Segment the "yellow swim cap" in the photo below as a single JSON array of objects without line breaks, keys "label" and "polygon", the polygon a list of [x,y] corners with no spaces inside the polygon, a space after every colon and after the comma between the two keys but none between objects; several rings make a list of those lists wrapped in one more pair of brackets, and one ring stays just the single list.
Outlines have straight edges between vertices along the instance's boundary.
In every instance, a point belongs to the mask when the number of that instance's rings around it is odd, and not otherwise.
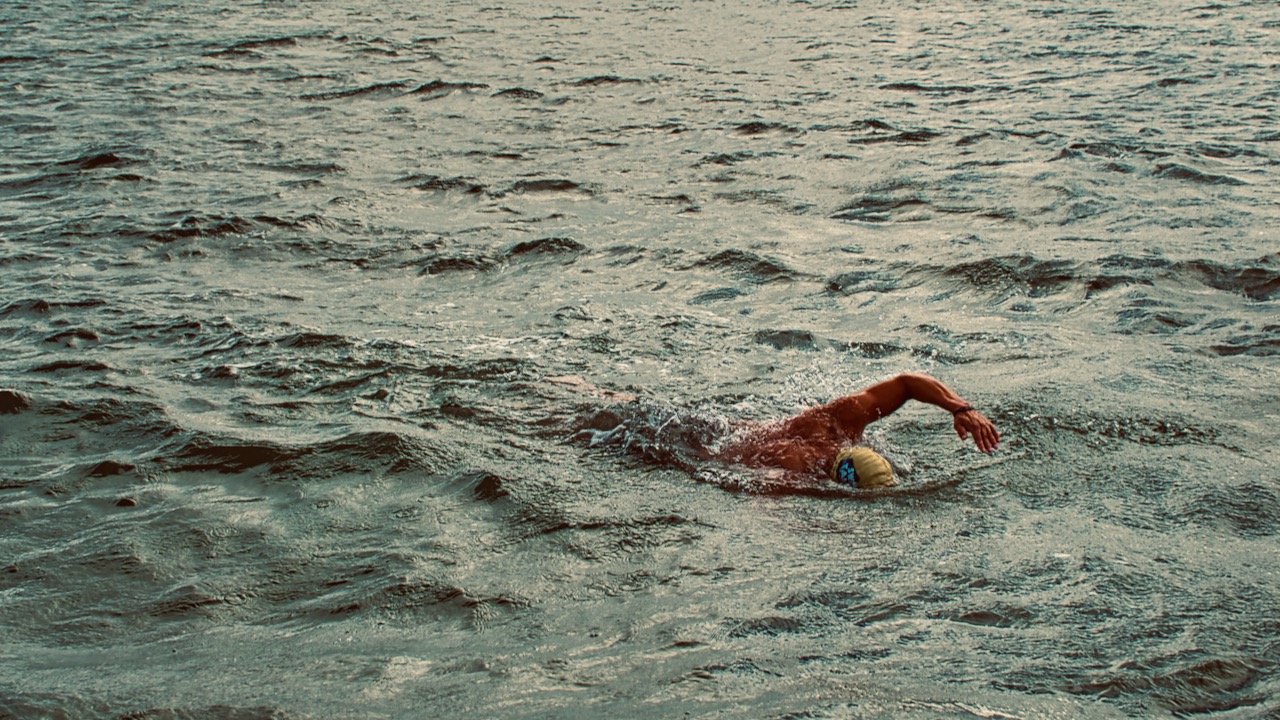
[{"label": "yellow swim cap", "polygon": [[862,488],[889,487],[896,485],[897,481],[890,464],[886,459],[869,448],[860,446],[842,450],[837,456],[832,466],[831,475],[833,479],[839,482]]}]

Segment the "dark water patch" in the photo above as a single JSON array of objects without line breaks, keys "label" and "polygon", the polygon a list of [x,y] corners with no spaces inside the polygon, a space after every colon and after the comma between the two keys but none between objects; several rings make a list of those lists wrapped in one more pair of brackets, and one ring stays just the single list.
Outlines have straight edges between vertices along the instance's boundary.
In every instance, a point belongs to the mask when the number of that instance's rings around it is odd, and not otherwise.
[{"label": "dark water patch", "polygon": [[839,274],[827,281],[826,287],[828,291],[848,295],[852,295],[867,292],[887,293],[899,289],[903,279],[880,270],[857,270]]},{"label": "dark water patch", "polygon": [[830,124],[820,124],[812,126],[811,130],[822,132],[864,133],[869,132],[887,132],[896,131],[895,127],[886,122],[876,119],[869,119],[850,123],[836,125]]},{"label": "dark water patch", "polygon": [[[779,190],[759,188],[719,192],[714,194],[714,198],[735,204],[748,204],[765,206],[775,208],[781,211],[796,215],[806,214],[814,205],[808,203],[797,202]],[[718,182],[727,179],[723,177],[714,180]]]},{"label": "dark water patch", "polygon": [[856,626],[864,627],[883,622],[892,621],[910,612],[912,608],[910,604],[893,600],[873,600],[856,604],[846,609],[843,614]]},{"label": "dark water patch", "polygon": [[892,129],[886,133],[879,128],[872,128],[872,133],[849,139],[847,142],[852,145],[903,144],[912,145],[928,143],[942,136],[942,133],[925,129],[909,130],[900,130]]},{"label": "dark water patch", "polygon": [[[240,361],[199,366],[190,378],[214,385],[257,387],[277,392],[312,395],[334,395],[354,392],[395,370],[405,371],[391,363],[378,359],[361,360],[349,357],[335,360],[326,358],[297,358],[283,359],[277,356],[265,361]],[[300,400],[269,403],[248,402],[243,406],[246,418],[258,422],[275,422],[286,418],[274,417],[275,413],[299,411],[313,406]],[[343,345],[333,346],[315,345],[313,349],[331,351]],[[313,339],[302,342],[317,342]]]},{"label": "dark water patch", "polygon": [[634,84],[641,84],[642,80],[634,78],[626,78],[613,75],[599,75],[581,79],[571,84],[576,87],[593,87]]},{"label": "dark water patch", "polygon": [[667,196],[649,196],[649,200],[660,204],[683,205],[681,213],[696,213],[702,211],[697,202],[691,196],[684,194]]},{"label": "dark water patch", "polygon": [[83,171],[88,171],[105,167],[116,168],[129,166],[145,162],[140,158],[132,157],[127,154],[120,154],[128,151],[101,151],[91,153],[77,158],[59,163],[60,165]]},{"label": "dark water patch", "polygon": [[597,320],[584,306],[564,306],[556,309],[552,316],[558,320],[565,320],[593,322]]},{"label": "dark water patch", "polygon": [[478,630],[492,624],[499,611],[515,612],[531,606],[530,600],[514,595],[474,595],[455,585],[434,578],[402,578],[384,587],[377,593],[363,600],[362,605],[393,621],[417,624],[427,619],[450,621],[469,624]]},{"label": "dark water patch", "polygon": [[378,83],[356,88],[300,95],[300,99],[304,101],[327,101],[360,97],[371,96],[375,97],[398,96],[404,94],[404,90],[409,84],[401,80],[383,83]]},{"label": "dark water patch", "polygon": [[591,190],[576,182],[565,179],[538,179],[534,180],[519,180],[510,188],[510,192],[519,194],[532,193],[554,193],[558,192],[569,193],[580,193],[588,195],[594,194]]},{"label": "dark water patch", "polygon": [[[400,56],[400,49],[385,41],[376,40],[370,41],[347,42],[346,47],[355,52],[361,54],[383,57],[395,58]],[[423,55],[419,55],[417,59],[440,60],[439,56],[432,52],[428,52]]]},{"label": "dark water patch", "polygon": [[891,221],[894,215],[905,210],[915,210],[925,207],[929,207],[929,203],[918,198],[889,199],[885,198],[865,197],[842,207],[830,217],[834,219],[878,223]]},{"label": "dark water patch", "polygon": [[433,258],[425,263],[419,271],[419,276],[436,275],[461,272],[484,272],[500,266],[501,260],[481,255],[465,255]]},{"label": "dark water patch", "polygon": [[754,154],[746,151],[740,151],[732,153],[719,153],[706,156],[699,160],[695,165],[719,165],[724,166],[736,164],[754,157]]},{"label": "dark water patch", "polygon": [[122,329],[131,337],[167,344],[196,344],[202,341],[211,341],[217,332],[226,332],[233,329],[228,323],[219,323],[215,321],[201,321],[189,316],[182,316],[161,321],[141,320],[125,325]]},{"label": "dark water patch", "polygon": [[271,48],[297,47],[298,43],[298,37],[289,36],[256,40],[249,40],[234,44],[222,49],[204,54],[208,57],[215,57],[245,55],[253,55],[256,50]]},{"label": "dark water patch", "polygon": [[588,248],[580,243],[570,238],[560,237],[550,237],[529,241],[523,241],[512,246],[503,252],[504,257],[509,261],[550,258],[554,258],[563,262],[572,262],[584,253],[588,252]]},{"label": "dark water patch", "polygon": [[298,161],[296,162],[261,164],[250,166],[272,171],[307,176],[339,175],[347,172],[347,168],[339,164],[324,162],[319,163]]},{"label": "dark water patch", "polygon": [[798,273],[777,261],[762,257],[751,252],[735,249],[730,249],[716,253],[697,262],[694,267],[726,270],[754,284],[765,284],[780,281],[794,280],[798,277]]},{"label": "dark water patch", "polygon": [[[605,252],[605,256],[609,259],[606,264],[611,267],[627,267],[635,265],[646,259],[648,255],[647,249],[641,246],[627,245],[608,247]],[[651,289],[656,291],[665,288],[667,281],[661,281]]]},{"label": "dark water patch", "polygon": [[1197,143],[1192,149],[1194,153],[1200,156],[1216,159],[1230,159],[1240,157],[1249,157],[1260,158],[1266,156],[1250,149],[1232,145]]},{"label": "dark water patch", "polygon": [[9,415],[16,415],[31,409],[31,401],[19,391],[4,389],[0,391],[0,414]]},{"label": "dark water patch", "polygon": [[687,302],[691,305],[704,305],[731,300],[747,295],[737,288],[727,287],[710,290],[700,293]]},{"label": "dark water patch", "polygon": [[[308,392],[317,395],[332,395],[352,393],[370,384],[388,377],[393,373],[393,368],[386,367],[370,372],[358,373],[352,376],[338,380],[326,382],[322,382],[311,387]],[[385,392],[385,388],[381,388],[374,393]]]},{"label": "dark water patch", "polygon": [[234,609],[244,605],[249,601],[249,597],[243,593],[231,592],[219,592],[188,585],[172,591],[162,598],[150,604],[146,611],[153,616],[175,620],[197,617],[218,618],[233,613]]},{"label": "dark water patch", "polygon": [[889,343],[866,341],[851,341],[844,345],[849,351],[864,357],[875,359],[881,359],[909,351],[909,348]]},{"label": "dark water patch", "polygon": [[751,678],[756,677],[779,678],[783,677],[781,673],[763,667],[760,662],[747,658],[741,658],[727,663],[714,663],[701,666],[688,673],[685,677],[674,680],[671,682],[679,682],[691,680],[714,680],[724,677],[732,678],[739,677]]},{"label": "dark water patch", "polygon": [[1216,355],[1227,357],[1242,355],[1261,357],[1271,357],[1280,355],[1280,325],[1268,325],[1255,331],[1243,333],[1230,337],[1224,342],[1214,344],[1208,349]]},{"label": "dark water patch", "polygon": [[[247,333],[236,328],[215,328],[223,332],[209,333],[202,333],[195,344],[202,349],[191,359],[204,359],[227,356],[241,358],[250,351],[269,348],[271,344],[271,340],[252,336]],[[185,339],[183,331],[180,326],[177,330],[179,336],[178,343]]]},{"label": "dark water patch", "polygon": [[341,474],[403,473],[407,472],[436,474],[450,465],[449,451],[400,434],[389,432],[354,433],[331,441],[302,446],[263,442],[254,443],[230,438],[199,437],[189,442],[165,461],[167,469],[172,472],[212,472],[224,474],[237,474],[260,468],[285,477],[296,477],[309,481]]},{"label": "dark water patch", "polygon": [[1116,287],[1138,285],[1153,285],[1151,270],[1167,269],[1172,263],[1166,259],[1153,257],[1139,258],[1121,255],[1112,255],[1101,259],[1097,263],[1100,268],[1099,273],[1086,283],[1085,297],[1089,298],[1096,294]]},{"label": "dark water patch", "polygon": [[748,122],[733,127],[733,130],[736,134],[749,136],[771,134],[778,134],[789,135],[801,133],[800,129],[785,124],[759,121]]},{"label": "dark water patch", "polygon": [[1171,522],[1179,524],[1193,524],[1200,527],[1225,528],[1239,537],[1252,538],[1272,537],[1280,533],[1274,519],[1280,516],[1280,495],[1275,488],[1260,481],[1254,481],[1236,485],[1225,485],[1191,495],[1176,498],[1169,509]]},{"label": "dark water patch", "polygon": [[[183,215],[168,226],[158,230],[140,232],[141,236],[149,241],[168,244],[187,239],[208,239],[233,236],[253,236],[273,231],[286,230],[302,233],[310,233],[317,229],[336,229],[339,224],[317,213],[307,213],[292,218],[266,214],[248,216],[192,213]],[[323,240],[304,240],[296,239],[285,244],[288,250],[317,252],[326,248]]]},{"label": "dark water patch", "polygon": [[488,89],[489,85],[481,83],[463,82],[449,82],[438,79],[422,85],[406,93],[407,95],[420,96],[427,101],[445,97],[456,92],[467,92]]},{"label": "dark water patch", "polygon": [[272,342],[281,347],[288,348],[340,350],[350,350],[355,346],[356,342],[344,336],[331,334],[306,331],[301,331],[274,337]]},{"label": "dark water patch", "polygon": [[[24,265],[47,264],[57,259],[57,256],[49,254],[40,254],[28,252],[16,252],[16,253],[0,256],[0,267]],[[3,308],[10,308],[14,303],[10,303]],[[0,314],[3,314],[3,309],[0,309]]]},{"label": "dark water patch", "polygon": [[994,136],[988,132],[981,132],[962,137],[955,142],[956,147],[967,147],[978,143],[984,140],[990,139]]},{"label": "dark water patch", "polygon": [[442,362],[416,367],[414,371],[428,377],[446,380],[502,380],[507,381],[517,379],[524,375],[527,369],[525,361],[517,358],[481,358],[458,363]]},{"label": "dark water patch", "polygon": [[44,299],[32,299],[30,300],[18,300],[12,301],[0,308],[0,317],[8,316],[12,314],[35,315],[42,315],[48,313],[53,307],[50,302]]},{"label": "dark water patch", "polygon": [[[265,214],[254,215],[250,218],[253,222],[271,227],[302,231],[313,230],[317,228],[326,229],[339,228],[340,224],[318,213],[307,213],[292,217],[283,217]],[[327,164],[322,165],[306,166],[301,169],[305,172],[344,172],[345,170],[339,166]]]},{"label": "dark water patch", "polygon": [[[757,330],[752,337],[755,342],[779,350],[795,350],[812,352],[824,350],[833,350],[852,353],[864,358],[881,359],[906,353],[940,363],[953,365],[974,362],[973,358],[967,358],[931,344],[918,347],[911,347],[876,341],[846,341],[822,337],[807,330],[765,330]],[[948,340],[948,345],[957,344],[967,340]]]},{"label": "dark water patch", "polygon": [[[137,442],[143,453],[161,447],[183,432],[167,415],[162,407],[150,402],[107,397],[76,402],[64,401],[48,404],[35,400],[31,400],[31,408],[40,414],[42,421],[53,424],[34,426],[28,430],[43,442],[61,443],[73,440],[79,454],[91,456],[104,450],[119,449]],[[105,464],[95,470],[106,472],[111,469],[111,464]]]},{"label": "dark water patch", "polygon": [[85,328],[73,328],[45,337],[41,342],[47,344],[55,344],[67,348],[83,347],[86,343],[95,344],[99,342],[100,338],[98,334]]},{"label": "dark water patch", "polygon": [[486,192],[486,186],[473,178],[465,177],[445,177],[433,175],[415,175],[398,180],[403,183],[411,183],[414,189],[431,192],[459,192],[471,195],[479,195]]},{"label": "dark water patch", "polygon": [[821,348],[831,346],[830,341],[821,340],[810,331],[800,330],[760,330],[755,333],[754,339],[757,343],[767,345],[779,350],[798,350],[815,351]]},{"label": "dark water patch", "polygon": [[129,463],[113,460],[104,460],[92,466],[88,471],[89,477],[96,478],[102,478],[123,475],[131,472],[135,470],[135,466]]},{"label": "dark water patch", "polygon": [[892,83],[880,86],[884,90],[940,95],[963,94],[976,92],[977,88],[964,85],[948,86],[944,85],[936,86],[927,86],[912,82],[905,83]]},{"label": "dark water patch", "polygon": [[211,215],[213,216],[190,215],[183,218],[169,228],[148,234],[149,239],[166,244],[181,239],[218,237],[227,235],[244,234],[251,232],[255,227],[254,223],[246,217]]},{"label": "dark water patch", "polygon": [[784,616],[767,616],[748,620],[736,621],[726,634],[730,638],[742,638],[761,635],[774,636],[812,631],[808,623],[796,618]]},{"label": "dark water patch", "polygon": [[496,93],[495,92],[494,97],[499,97],[520,100],[534,100],[543,98],[545,94],[541,92],[519,87],[505,89]]},{"label": "dark water patch", "polygon": [[1170,334],[1179,332],[1194,325],[1204,317],[1203,313],[1186,313],[1168,309],[1164,303],[1137,296],[1130,303],[1130,307],[1116,313],[1117,323],[1117,331],[1123,334]]},{"label": "dark water patch", "polygon": [[112,372],[116,370],[102,362],[92,360],[59,360],[30,367],[29,371],[37,373],[70,373],[74,372],[85,373]]},{"label": "dark water patch", "polygon": [[284,446],[269,444],[233,444],[221,443],[212,439],[202,438],[184,448],[172,458],[173,463],[169,469],[174,472],[197,472],[210,471],[229,474],[240,473],[265,464],[273,469],[287,465],[306,452]]},{"label": "dark water patch", "polygon": [[[103,178],[99,170],[115,170],[146,163],[149,154],[147,150],[135,149],[93,150],[75,157],[48,165],[36,165],[42,170],[30,176],[0,180],[0,191],[19,193],[34,191],[44,194],[38,196],[25,196],[28,200],[54,197],[47,193],[66,192],[80,186],[91,178]],[[115,179],[129,179],[124,175],[117,175]]]},{"label": "dark water patch", "polygon": [[956,278],[977,289],[1003,296],[1018,294],[1033,297],[1042,297],[1061,292],[1077,282],[1076,264],[1065,260],[1040,260],[1028,255],[1008,255],[959,264],[943,270],[943,277]]},{"label": "dark water patch", "polygon": [[1269,663],[1260,659],[1234,653],[1227,656],[1214,656],[1202,649],[1194,649],[1148,660],[1125,660],[1116,670],[1067,684],[1062,688],[1068,692],[1110,699],[1123,699],[1133,697],[1151,697],[1159,705],[1177,716],[1189,716],[1240,709],[1261,704],[1265,696],[1261,688],[1256,687]]},{"label": "dark water patch", "polygon": [[[12,193],[21,193],[25,191],[43,191],[50,192],[60,189],[69,189],[76,181],[76,176],[65,173],[44,173],[32,176],[10,180],[0,180],[0,191]],[[23,196],[25,200],[50,199],[53,195],[44,195],[35,194]]]},{"label": "dark water patch", "polygon": [[779,191],[767,189],[750,189],[737,191],[715,193],[715,198],[733,203],[748,204],[757,204],[774,207],[786,212],[797,215],[806,214],[813,206],[808,203],[796,203]]},{"label": "dark water patch", "polygon": [[1178,164],[1163,164],[1157,166],[1153,174],[1157,177],[1178,180],[1207,185],[1216,185],[1239,186],[1246,185],[1246,182],[1229,176],[1213,174]]},{"label": "dark water patch", "polygon": [[1123,159],[1137,156],[1152,159],[1167,157],[1170,153],[1160,150],[1155,150],[1145,146],[1127,143],[1092,141],[1094,142],[1076,142],[1069,144],[1060,157],[1078,156],[1083,154],[1110,159]]},{"label": "dark water patch", "polygon": [[1036,618],[1034,614],[1022,607],[1001,604],[990,608],[968,610],[942,616],[955,622],[982,627],[1006,628],[1015,628],[1028,627],[1035,624]]},{"label": "dark water patch", "polygon": [[461,483],[473,497],[486,503],[493,504],[499,503],[510,496],[508,486],[512,483],[508,479],[488,471],[479,470],[466,472],[457,477],[457,482]]},{"label": "dark water patch", "polygon": [[1268,255],[1249,265],[1227,265],[1217,262],[1205,260],[1188,261],[1175,263],[1172,267],[1175,272],[1190,274],[1197,277],[1204,285],[1222,291],[1240,294],[1253,301],[1269,301],[1280,295],[1280,256]]},{"label": "dark water patch", "polygon": [[1133,165],[1123,163],[1113,162],[1104,165],[1101,169],[1107,172],[1112,172],[1120,174],[1131,174],[1137,171]]}]

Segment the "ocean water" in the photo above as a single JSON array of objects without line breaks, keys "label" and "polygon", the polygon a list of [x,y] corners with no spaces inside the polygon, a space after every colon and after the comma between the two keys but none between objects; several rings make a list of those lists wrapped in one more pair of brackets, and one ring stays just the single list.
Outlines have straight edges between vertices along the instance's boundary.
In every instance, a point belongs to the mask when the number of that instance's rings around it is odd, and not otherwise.
[{"label": "ocean water", "polygon": [[[1280,372],[1280,5],[1268,1],[1140,0],[547,2],[5,0],[0,22],[0,718],[1272,718],[1280,716]],[[991,458],[957,440],[943,411],[914,404],[873,427],[872,438],[902,469],[895,492],[860,493],[697,460],[745,421],[769,420],[908,370],[939,376],[998,424],[1005,442]]]}]

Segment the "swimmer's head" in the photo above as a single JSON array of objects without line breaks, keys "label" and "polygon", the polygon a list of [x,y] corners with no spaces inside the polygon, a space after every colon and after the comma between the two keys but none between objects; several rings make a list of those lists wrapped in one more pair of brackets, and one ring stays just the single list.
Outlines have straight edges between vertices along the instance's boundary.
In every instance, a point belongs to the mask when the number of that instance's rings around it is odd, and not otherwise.
[{"label": "swimmer's head", "polygon": [[891,487],[898,483],[892,468],[886,459],[866,446],[843,449],[836,457],[831,470],[831,477],[838,482],[861,488]]}]

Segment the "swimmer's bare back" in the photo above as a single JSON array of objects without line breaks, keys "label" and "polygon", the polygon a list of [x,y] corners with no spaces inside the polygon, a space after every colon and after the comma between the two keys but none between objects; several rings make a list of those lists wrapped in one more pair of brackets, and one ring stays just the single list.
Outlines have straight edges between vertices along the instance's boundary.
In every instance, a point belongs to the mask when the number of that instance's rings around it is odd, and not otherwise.
[{"label": "swimmer's bare back", "polygon": [[895,412],[910,399],[935,405],[953,414],[955,431],[962,440],[972,437],[979,451],[990,453],[997,448],[1000,436],[991,421],[974,409],[957,394],[936,378],[918,373],[908,373],[873,385],[861,391],[803,411],[781,421],[762,425],[720,453],[720,459],[754,467],[774,467],[797,472],[811,472],[826,475],[840,448],[861,441],[866,426]]}]

